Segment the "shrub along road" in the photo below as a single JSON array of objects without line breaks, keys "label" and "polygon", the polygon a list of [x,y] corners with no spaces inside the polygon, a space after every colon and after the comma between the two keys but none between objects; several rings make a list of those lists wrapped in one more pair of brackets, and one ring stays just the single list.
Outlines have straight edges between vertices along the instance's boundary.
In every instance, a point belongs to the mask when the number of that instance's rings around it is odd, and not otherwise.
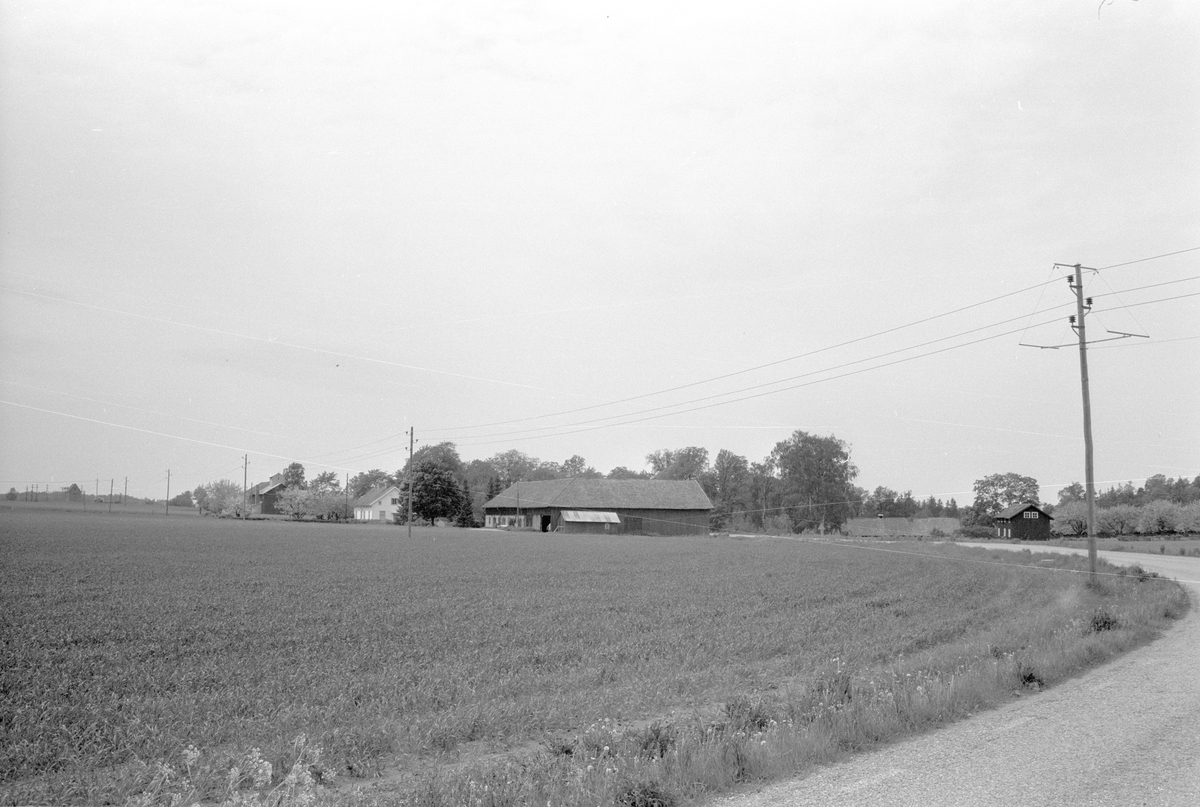
[{"label": "shrub along road", "polygon": [[[1194,606],[1180,622],[1152,644],[1038,694],[1026,695],[1006,705],[937,731],[815,771],[805,778],[710,802],[723,807],[798,807],[805,805],[1006,805],[1200,805],[1200,664],[1200,558],[1099,553],[1112,564],[1133,565],[1176,579],[1188,588]],[[987,548],[1024,549],[1029,547],[988,543]],[[1080,552],[1072,549],[1046,547],[1045,551]]]}]

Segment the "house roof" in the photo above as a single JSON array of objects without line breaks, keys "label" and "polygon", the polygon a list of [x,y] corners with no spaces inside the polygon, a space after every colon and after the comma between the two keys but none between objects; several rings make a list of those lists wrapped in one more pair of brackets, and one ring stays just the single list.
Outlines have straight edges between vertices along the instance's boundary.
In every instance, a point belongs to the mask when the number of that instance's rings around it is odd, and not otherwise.
[{"label": "house roof", "polygon": [[1026,502],[1012,505],[1005,509],[995,516],[996,519],[1008,520],[1013,518],[1017,515],[1031,508],[1036,510],[1048,519],[1054,519],[1048,513],[1036,504]]},{"label": "house roof", "polygon": [[620,480],[569,478],[553,480],[517,482],[484,504],[485,509],[550,507],[572,509],[597,509],[710,510],[714,507],[696,480]]},{"label": "house roof", "polygon": [[399,495],[399,488],[394,485],[385,485],[371,489],[365,494],[354,501],[352,506],[357,507],[370,507],[375,505],[393,490]]},{"label": "house roof", "polygon": [[267,481],[256,484],[248,490],[248,494],[253,495],[261,495],[276,489],[280,489],[284,487],[283,482]]}]

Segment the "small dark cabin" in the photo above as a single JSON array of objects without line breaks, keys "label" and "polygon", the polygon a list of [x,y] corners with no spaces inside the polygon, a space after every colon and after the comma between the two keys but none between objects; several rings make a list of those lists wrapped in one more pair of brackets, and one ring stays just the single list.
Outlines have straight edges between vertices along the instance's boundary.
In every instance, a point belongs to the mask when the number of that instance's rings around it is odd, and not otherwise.
[{"label": "small dark cabin", "polygon": [[994,518],[998,538],[1010,540],[1048,540],[1052,537],[1050,529],[1052,517],[1034,503],[1021,503],[1006,508]]}]

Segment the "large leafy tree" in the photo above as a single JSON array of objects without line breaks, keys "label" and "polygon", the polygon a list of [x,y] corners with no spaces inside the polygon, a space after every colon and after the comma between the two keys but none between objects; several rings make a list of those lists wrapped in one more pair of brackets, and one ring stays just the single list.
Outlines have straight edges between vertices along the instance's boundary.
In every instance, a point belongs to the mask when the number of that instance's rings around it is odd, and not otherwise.
[{"label": "large leafy tree", "polygon": [[639,479],[646,479],[650,478],[650,473],[643,471],[634,471],[624,466],[619,466],[614,468],[607,474],[606,478],[616,480]]},{"label": "large leafy tree", "polygon": [[675,450],[667,449],[659,450],[646,455],[646,462],[651,468],[655,479],[675,480],[700,479],[709,469],[707,448],[690,446]]},{"label": "large leafy tree", "polygon": [[341,488],[341,483],[336,472],[328,471],[317,475],[309,484],[309,488],[318,493],[340,492]]},{"label": "large leafy tree", "polygon": [[502,453],[498,453],[487,460],[495,470],[495,474],[500,481],[504,489],[517,481],[530,479],[534,471],[541,464],[539,460],[515,449]]},{"label": "large leafy tree", "polygon": [[472,502],[472,496],[469,484],[464,479],[460,493],[460,505],[458,514],[455,522],[458,527],[475,527],[475,521],[474,510]]},{"label": "large leafy tree", "polygon": [[463,478],[465,474],[465,466],[457,451],[455,444],[451,442],[443,442],[432,445],[423,446],[415,451],[413,456],[397,474],[396,478],[402,481],[406,477],[410,463],[416,468],[426,465],[437,466],[449,472],[457,479]]},{"label": "large leafy tree", "polygon": [[526,478],[533,481],[559,479],[564,476],[562,468],[557,462],[549,461],[545,461],[539,463],[529,474]]},{"label": "large leafy tree", "polygon": [[853,492],[851,484],[858,474],[858,469],[850,460],[849,445],[834,436],[822,437],[798,430],[788,439],[777,443],[771,454],[772,463],[778,472],[783,491],[783,502],[795,531],[839,529],[850,513]]},{"label": "large leafy tree", "polygon": [[[462,491],[459,482],[453,473],[435,462],[418,463],[413,472],[412,479],[412,509],[414,517],[431,522],[438,518],[456,519],[462,511]],[[407,510],[407,490],[402,506],[402,512]]]},{"label": "large leafy tree", "polygon": [[385,471],[378,469],[372,469],[357,474],[350,478],[349,483],[350,498],[357,499],[375,488],[392,483],[392,477]]},{"label": "large leafy tree", "polygon": [[304,466],[298,462],[293,462],[284,469],[282,476],[283,485],[288,488],[297,488],[304,489],[306,486]]},{"label": "large leafy tree", "polygon": [[1060,506],[1073,502],[1079,502],[1085,500],[1086,492],[1083,485],[1077,481],[1061,488],[1058,494],[1058,505]]},{"label": "large leafy tree", "polygon": [[718,453],[710,471],[705,476],[701,483],[713,499],[714,509],[710,519],[711,526],[718,529],[725,528],[734,514],[746,508],[750,493],[750,468],[747,458],[722,448]]},{"label": "large leafy tree", "polygon": [[602,475],[594,468],[588,465],[585,459],[579,455],[573,455],[561,464],[561,472],[563,477],[572,478],[601,478]]},{"label": "large leafy tree", "polygon": [[172,498],[169,502],[170,505],[181,507],[194,507],[193,493],[190,491],[185,490]]},{"label": "large leafy tree", "polygon": [[1040,488],[1036,479],[1011,472],[1000,474],[994,474],[976,480],[973,485],[975,499],[967,519],[972,524],[986,524],[1003,509],[1012,505],[1027,502],[1038,504]]}]

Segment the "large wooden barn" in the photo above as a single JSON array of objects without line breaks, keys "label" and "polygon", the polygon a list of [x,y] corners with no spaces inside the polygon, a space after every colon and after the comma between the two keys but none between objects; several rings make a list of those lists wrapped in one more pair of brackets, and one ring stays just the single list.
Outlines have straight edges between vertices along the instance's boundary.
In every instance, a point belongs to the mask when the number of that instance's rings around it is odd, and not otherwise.
[{"label": "large wooden barn", "polygon": [[485,526],[540,530],[546,532],[666,535],[707,534],[712,504],[696,480],[618,480],[571,478],[557,480],[517,482],[484,504]]},{"label": "large wooden barn", "polygon": [[994,519],[998,538],[1014,540],[1047,540],[1051,539],[1050,524],[1052,517],[1036,505],[1031,503],[1021,503],[1010,506],[999,513]]}]

